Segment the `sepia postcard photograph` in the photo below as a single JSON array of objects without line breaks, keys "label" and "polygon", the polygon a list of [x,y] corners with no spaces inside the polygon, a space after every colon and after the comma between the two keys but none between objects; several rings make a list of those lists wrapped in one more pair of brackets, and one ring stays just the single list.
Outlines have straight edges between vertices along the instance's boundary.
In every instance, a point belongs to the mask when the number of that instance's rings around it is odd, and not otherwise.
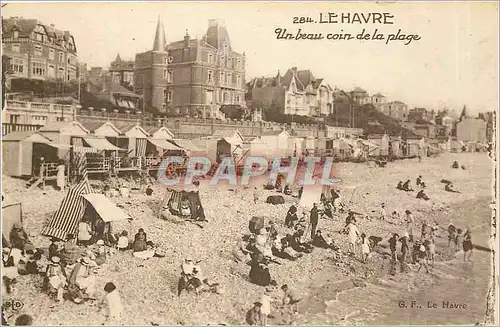
[{"label": "sepia postcard photograph", "polygon": [[9,326],[316,325],[498,325],[498,210],[499,1],[347,1],[343,2],[309,1],[110,1],[2,1],[2,162],[2,326]]}]

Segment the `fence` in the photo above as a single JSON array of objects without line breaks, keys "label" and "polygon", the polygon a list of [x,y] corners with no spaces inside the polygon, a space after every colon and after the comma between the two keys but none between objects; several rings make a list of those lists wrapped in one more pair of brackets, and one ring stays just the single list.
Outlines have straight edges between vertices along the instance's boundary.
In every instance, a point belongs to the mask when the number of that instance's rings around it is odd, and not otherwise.
[{"label": "fence", "polygon": [[2,123],[2,136],[4,136],[12,132],[21,131],[36,131],[42,127],[43,125],[22,124],[8,123]]}]

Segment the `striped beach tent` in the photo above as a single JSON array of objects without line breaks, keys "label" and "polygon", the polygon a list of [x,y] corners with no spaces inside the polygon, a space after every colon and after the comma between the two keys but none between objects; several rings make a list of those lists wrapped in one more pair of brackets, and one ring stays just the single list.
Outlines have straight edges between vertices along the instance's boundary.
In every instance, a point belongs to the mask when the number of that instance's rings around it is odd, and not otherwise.
[{"label": "striped beach tent", "polygon": [[68,234],[76,234],[81,217],[84,215],[87,204],[86,199],[81,195],[92,193],[92,187],[86,178],[83,181],[69,189],[59,208],[52,218],[48,225],[42,230],[42,235],[54,237],[58,239],[65,240]]}]

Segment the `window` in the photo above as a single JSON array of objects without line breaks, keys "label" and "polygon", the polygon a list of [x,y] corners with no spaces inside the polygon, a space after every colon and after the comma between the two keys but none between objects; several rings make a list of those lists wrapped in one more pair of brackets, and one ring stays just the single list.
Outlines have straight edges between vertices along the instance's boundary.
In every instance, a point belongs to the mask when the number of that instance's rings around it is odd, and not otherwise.
[{"label": "window", "polygon": [[168,70],[164,70],[163,74],[163,78],[166,79],[167,79],[168,74]]},{"label": "window", "polygon": [[220,84],[224,84],[225,83],[224,79],[225,81],[225,76],[224,72],[221,72],[220,75]]},{"label": "window", "polygon": [[166,58],[166,64],[174,63],[173,62],[173,58],[174,57],[170,56]]},{"label": "window", "polygon": [[172,83],[173,81],[173,74],[172,70],[168,70],[167,73],[167,83]]},{"label": "window", "polygon": [[24,61],[21,59],[13,58],[11,61],[10,69],[12,73],[24,74]]},{"label": "window", "polygon": [[241,76],[238,75],[237,78],[237,85],[235,85],[239,88],[241,88]]},{"label": "window", "polygon": [[228,102],[229,100],[229,94],[226,92],[224,92],[223,95],[223,102]]},{"label": "window", "polygon": [[221,66],[224,65],[225,61],[225,57],[223,56],[221,56],[220,63]]},{"label": "window", "polygon": [[241,68],[241,59],[237,59],[236,68]]},{"label": "window", "polygon": [[65,121],[65,118],[63,117],[56,117],[56,121],[61,122],[61,121]]},{"label": "window", "polygon": [[59,62],[62,62],[60,63],[64,62],[64,53],[63,52],[59,52]]},{"label": "window", "polygon": [[19,34],[17,30],[13,32],[13,35],[14,39],[18,39],[19,35]]},{"label": "window", "polygon": [[213,63],[213,55],[212,53],[208,53],[208,63],[211,64]]},{"label": "window", "polygon": [[47,120],[47,116],[34,115],[33,117],[32,115],[33,120],[38,121],[43,121]]},{"label": "window", "polygon": [[67,64],[71,64],[71,59],[69,55],[67,58]]},{"label": "window", "polygon": [[12,44],[12,51],[14,52],[18,52],[19,54],[20,50],[20,44]]},{"label": "window", "polygon": [[166,99],[167,97],[167,90],[163,90],[163,98]]},{"label": "window", "polygon": [[35,35],[35,40],[39,42],[43,42],[44,38],[44,35],[40,33],[34,33]]},{"label": "window", "polygon": [[34,45],[34,50],[35,56],[42,56],[42,46],[36,45],[35,47]]},{"label": "window", "polygon": [[231,67],[231,58],[226,58],[226,64],[225,62],[226,67]]},{"label": "window", "polygon": [[54,78],[56,77],[55,74],[55,69],[54,65],[49,65],[48,67],[48,71],[47,76],[50,77]]},{"label": "window", "polygon": [[67,80],[68,82],[71,78],[70,72],[68,70],[67,76]]},{"label": "window", "polygon": [[45,73],[46,67],[45,63],[39,62],[33,62],[32,65],[32,74],[34,75],[41,76],[45,76]]},{"label": "window", "polygon": [[20,115],[14,114],[16,115],[9,115],[9,119],[11,124],[16,124],[18,123],[20,119]]},{"label": "window", "polygon": [[65,72],[64,68],[59,68],[58,73],[58,78],[64,79],[62,78],[64,78],[64,74]]},{"label": "window", "polygon": [[49,49],[49,59],[54,60],[55,56],[55,52],[54,49]]},{"label": "window", "polygon": [[171,102],[172,100],[172,91],[168,91],[167,94],[167,102]]},{"label": "window", "polygon": [[232,83],[232,75],[233,74],[229,73],[226,75],[226,83],[227,85],[231,85]]},{"label": "window", "polygon": [[162,106],[162,110],[165,111],[166,111],[166,103],[163,103]]},{"label": "window", "polygon": [[240,96],[241,95],[237,94],[235,96],[235,102],[238,103],[240,102]]},{"label": "window", "polygon": [[209,70],[207,73],[207,83],[212,84],[213,82],[213,71]]}]

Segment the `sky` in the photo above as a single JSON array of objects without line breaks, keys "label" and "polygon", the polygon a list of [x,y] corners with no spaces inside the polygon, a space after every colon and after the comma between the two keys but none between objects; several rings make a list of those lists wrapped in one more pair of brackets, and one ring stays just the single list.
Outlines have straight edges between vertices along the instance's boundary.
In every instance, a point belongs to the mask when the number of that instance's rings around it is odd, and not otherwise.
[{"label": "sky", "polygon": [[[225,20],[234,52],[246,53],[246,80],[262,76],[275,76],[279,70],[283,74],[291,67],[310,69],[316,78],[323,78],[331,86],[349,90],[359,85],[371,94],[381,92],[391,101],[400,100],[412,107],[423,107],[436,110],[446,108],[459,111],[465,104],[470,112],[491,111],[498,109],[498,59],[499,39],[498,4],[494,2],[387,2],[371,3],[361,2],[339,3],[315,2],[270,2],[153,2],[9,3],[3,10],[2,17],[20,16],[39,20],[45,24],[54,24],[56,28],[70,31],[75,38],[80,61],[92,66],[108,67],[118,52],[122,59],[133,59],[136,53],[152,49],[157,19],[162,16],[167,42],[180,41],[188,29],[191,38],[204,36],[209,18]],[[330,13],[349,13],[353,18],[355,13],[389,13],[393,24],[355,23],[318,24],[320,13],[325,17]],[[327,34],[349,33],[355,36],[363,30],[371,34],[376,29],[385,36],[386,40],[327,40]],[[323,40],[277,40],[275,31],[278,27],[296,35],[299,28],[304,33],[323,33]],[[414,40],[409,44],[396,40],[385,43],[389,34],[396,34],[400,28],[403,35],[418,35],[421,40]],[[293,24],[293,17],[309,17],[317,23]]]}]

